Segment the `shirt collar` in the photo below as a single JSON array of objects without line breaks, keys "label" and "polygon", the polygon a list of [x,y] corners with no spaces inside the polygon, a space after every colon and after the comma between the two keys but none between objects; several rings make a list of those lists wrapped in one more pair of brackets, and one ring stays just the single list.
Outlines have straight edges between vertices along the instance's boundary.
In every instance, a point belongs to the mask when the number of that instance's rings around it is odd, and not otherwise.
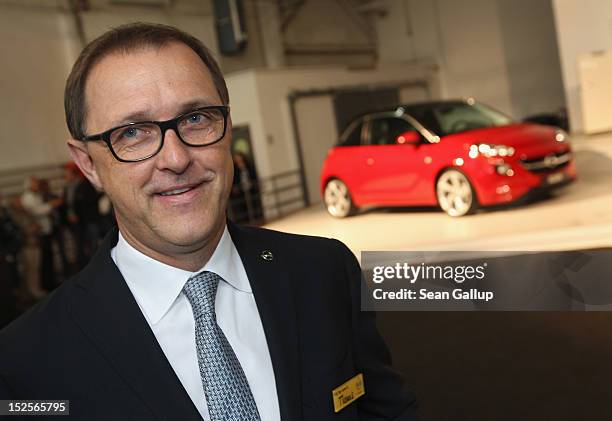
[{"label": "shirt collar", "polygon": [[226,226],[219,242],[208,262],[199,270],[195,272],[186,271],[160,262],[140,252],[130,245],[119,232],[117,245],[111,250],[111,255],[119,269],[141,309],[151,324],[157,324],[168,311],[179,295],[188,279],[195,274],[205,270],[215,273],[221,277],[223,281],[235,289],[247,293],[253,293],[250,284],[239,255]]}]

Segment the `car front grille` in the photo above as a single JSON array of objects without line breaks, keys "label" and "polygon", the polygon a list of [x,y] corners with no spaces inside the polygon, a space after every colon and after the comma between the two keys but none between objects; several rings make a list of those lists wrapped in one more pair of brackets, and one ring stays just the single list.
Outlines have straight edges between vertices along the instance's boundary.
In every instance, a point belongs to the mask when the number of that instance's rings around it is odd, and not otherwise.
[{"label": "car front grille", "polygon": [[532,159],[527,159],[521,160],[521,163],[524,168],[534,173],[541,173],[553,171],[564,167],[568,165],[572,157],[572,153],[568,151],[559,153],[552,154]]}]

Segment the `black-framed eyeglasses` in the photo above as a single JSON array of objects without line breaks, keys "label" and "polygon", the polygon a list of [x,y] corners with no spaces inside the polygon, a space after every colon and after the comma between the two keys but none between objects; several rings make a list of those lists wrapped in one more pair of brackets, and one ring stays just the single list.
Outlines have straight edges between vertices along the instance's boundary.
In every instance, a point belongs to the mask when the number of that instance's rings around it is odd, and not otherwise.
[{"label": "black-framed eyeglasses", "polygon": [[189,146],[198,147],[208,146],[218,142],[225,136],[229,106],[225,105],[213,105],[199,108],[166,121],[155,121],[135,122],[112,128],[102,133],[83,137],[81,141],[104,141],[115,158],[122,162],[139,162],[153,157],[162,149],[166,131],[172,128],[183,143]]}]

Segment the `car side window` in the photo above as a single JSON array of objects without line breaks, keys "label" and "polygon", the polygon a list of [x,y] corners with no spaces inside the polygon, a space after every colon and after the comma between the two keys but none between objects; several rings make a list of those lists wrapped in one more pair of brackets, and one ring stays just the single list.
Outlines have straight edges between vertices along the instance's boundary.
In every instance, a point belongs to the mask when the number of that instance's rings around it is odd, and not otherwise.
[{"label": "car side window", "polygon": [[343,141],[341,142],[341,146],[359,146],[361,143],[361,136],[363,124],[362,120],[358,123],[352,125],[348,127],[349,133],[345,135]]},{"label": "car side window", "polygon": [[402,134],[409,131],[416,131],[415,127],[405,120],[401,118],[391,117],[384,117],[380,118],[376,118],[371,121],[370,128],[370,145],[396,145],[396,139]]}]

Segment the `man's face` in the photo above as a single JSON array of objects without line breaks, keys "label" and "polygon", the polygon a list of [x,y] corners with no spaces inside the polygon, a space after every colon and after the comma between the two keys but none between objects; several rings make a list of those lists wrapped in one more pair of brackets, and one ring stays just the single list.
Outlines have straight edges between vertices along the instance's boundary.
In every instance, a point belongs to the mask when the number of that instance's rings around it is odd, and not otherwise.
[{"label": "man's face", "polygon": [[[78,161],[91,182],[105,191],[113,203],[119,227],[126,238],[156,253],[171,255],[194,252],[219,235],[225,224],[225,208],[232,182],[233,170],[230,148],[232,123],[228,122],[225,138],[216,144],[204,147],[191,147],[183,144],[172,129],[166,132],[163,148],[157,155],[142,162],[124,163],[117,161],[103,142],[90,142],[85,146],[77,141],[70,141],[72,152],[81,157]],[[222,104],[209,72],[199,57],[187,46],[176,42],[160,48],[147,48],[125,54],[119,53],[106,56],[92,68],[86,87],[86,101],[87,107],[86,134],[92,135],[132,121],[164,121],[201,106]],[[170,196],[159,194],[186,189],[190,190]],[[86,150],[90,158],[89,163],[83,159]]]}]

